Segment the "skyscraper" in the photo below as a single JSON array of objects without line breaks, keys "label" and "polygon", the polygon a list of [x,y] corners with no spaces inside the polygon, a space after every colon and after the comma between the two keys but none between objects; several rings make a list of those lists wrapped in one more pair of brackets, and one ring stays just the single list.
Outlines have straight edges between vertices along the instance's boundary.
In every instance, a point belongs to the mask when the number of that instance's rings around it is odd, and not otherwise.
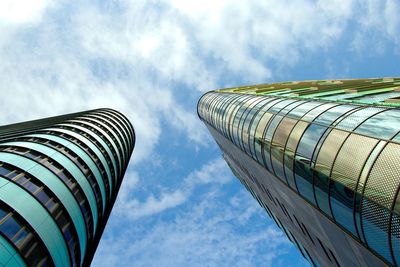
[{"label": "skyscraper", "polygon": [[310,263],[316,266],[369,266],[400,265],[400,197],[399,193],[400,171],[400,78],[385,78],[381,79],[340,80],[293,82],[255,85],[211,91],[202,96],[198,104],[198,113],[223,152],[223,156],[233,172]]},{"label": "skyscraper", "polygon": [[135,134],[132,126],[125,116],[111,109],[98,109],[88,111],[4,126],[0,127],[0,266],[89,266],[92,259],[114,203],[135,143]]}]

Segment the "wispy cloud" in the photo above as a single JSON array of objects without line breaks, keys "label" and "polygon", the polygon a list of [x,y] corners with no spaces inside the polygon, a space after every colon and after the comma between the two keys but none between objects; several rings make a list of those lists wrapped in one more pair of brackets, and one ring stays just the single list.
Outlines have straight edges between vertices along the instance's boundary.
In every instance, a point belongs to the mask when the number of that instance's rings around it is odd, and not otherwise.
[{"label": "wispy cloud", "polygon": [[[230,174],[222,160],[213,160],[218,154],[203,150],[208,146],[213,149],[210,137],[197,117],[195,109],[197,100],[202,93],[211,89],[240,84],[266,82],[283,76],[296,66],[300,68],[309,57],[318,57],[322,50],[328,56],[340,45],[342,49],[323,65],[315,67],[318,71],[315,78],[337,73],[337,55],[356,52],[360,55],[380,54],[400,44],[400,4],[394,0],[306,0],[258,1],[254,0],[188,1],[179,0],[159,1],[51,1],[8,0],[0,2],[0,77],[1,107],[0,120],[2,124],[100,107],[110,107],[122,111],[134,123],[137,139],[132,164],[125,178],[113,214],[110,229],[96,259],[96,265],[150,265],[164,266],[169,264],[203,266],[268,265],[281,252],[285,242],[275,230],[256,228],[249,232],[240,232],[237,225],[250,225],[259,212],[254,203],[234,191],[220,198],[233,183]],[[166,162],[185,149],[193,155],[200,154],[198,158],[183,160],[179,157],[177,163],[194,161],[197,168],[181,167],[163,180]],[[175,149],[161,147],[167,135],[170,143],[177,142]],[[152,172],[142,171],[148,167]],[[151,179],[150,174],[160,180]]]},{"label": "wispy cloud", "polygon": [[[222,159],[217,159],[211,161],[200,169],[194,171],[184,178],[176,177],[177,180],[181,180],[179,188],[162,188],[162,192],[158,192],[158,197],[151,193],[142,201],[135,197],[137,190],[141,190],[140,183],[138,183],[138,174],[135,172],[128,172],[123,182],[116,206],[116,215],[126,219],[134,221],[146,216],[154,215],[169,209],[174,208],[189,201],[196,187],[213,183],[214,184],[220,185],[228,183],[231,179],[227,165]],[[147,179],[143,178],[142,183]],[[157,188],[155,185],[153,188]]]},{"label": "wispy cloud", "polygon": [[135,156],[137,162],[151,154],[162,133],[161,124],[165,121],[198,145],[207,144],[205,130],[197,119],[194,104],[202,92],[213,88],[247,82],[251,83],[264,82],[274,77],[274,66],[285,66],[289,68],[307,54],[321,48],[328,49],[340,40],[346,30],[353,31],[354,37],[353,48],[367,49],[371,35],[382,36],[389,40],[399,42],[399,5],[395,0],[377,1],[322,1],[312,2],[304,0],[288,1],[221,1],[211,4],[206,1],[192,1],[188,3],[178,0],[169,2],[151,1],[100,1],[95,4],[89,1],[81,1],[77,4],[66,1],[55,4],[44,0],[35,2],[18,0],[1,2],[0,27],[3,33],[0,39],[0,91],[8,97],[0,100],[4,111],[0,116],[0,121],[4,123],[41,117],[103,106],[113,107],[125,113],[135,124],[139,140]]},{"label": "wispy cloud", "polygon": [[[260,216],[264,217],[265,213],[260,213],[260,208],[254,209],[254,203],[247,194],[239,193],[234,196],[232,201],[223,200],[226,196],[219,190],[202,194],[200,200],[189,207],[182,210],[174,220],[167,221],[157,220],[149,230],[139,225],[147,221],[140,221],[130,227],[135,229],[130,231],[121,226],[121,231],[115,235],[108,235],[103,239],[98,256],[93,264],[97,266],[127,265],[144,266],[270,266],[276,257],[288,251],[289,243],[283,235],[273,227],[265,228],[261,225],[252,223],[255,218]],[[245,231],[236,231],[243,226],[247,227]],[[118,224],[117,220],[111,222]]]}]

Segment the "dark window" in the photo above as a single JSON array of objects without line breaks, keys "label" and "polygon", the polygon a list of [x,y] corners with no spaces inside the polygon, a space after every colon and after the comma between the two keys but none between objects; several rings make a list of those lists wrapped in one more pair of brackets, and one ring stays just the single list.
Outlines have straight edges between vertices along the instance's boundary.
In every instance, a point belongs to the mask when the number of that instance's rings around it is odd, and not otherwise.
[{"label": "dark window", "polygon": [[0,232],[9,242],[14,244],[16,248],[20,253],[23,258],[33,266],[49,266],[53,267],[54,265],[53,261],[48,257],[49,253],[44,245],[41,240],[25,220],[19,215],[13,212],[4,202],[0,201],[0,214],[7,214],[0,222]]}]

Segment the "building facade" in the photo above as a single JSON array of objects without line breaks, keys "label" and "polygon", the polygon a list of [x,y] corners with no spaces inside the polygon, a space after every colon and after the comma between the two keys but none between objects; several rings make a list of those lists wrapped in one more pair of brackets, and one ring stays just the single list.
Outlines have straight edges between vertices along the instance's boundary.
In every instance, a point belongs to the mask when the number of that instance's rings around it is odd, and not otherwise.
[{"label": "building facade", "polygon": [[223,152],[223,156],[235,175],[313,266],[373,266],[400,265],[400,110],[400,78],[377,79],[291,82],[231,88],[207,92],[198,102],[198,114],[209,130]]},{"label": "building facade", "polygon": [[89,266],[113,206],[135,143],[135,135],[133,127],[126,117],[112,109],[97,109],[88,111],[4,126],[0,127],[0,266]]}]

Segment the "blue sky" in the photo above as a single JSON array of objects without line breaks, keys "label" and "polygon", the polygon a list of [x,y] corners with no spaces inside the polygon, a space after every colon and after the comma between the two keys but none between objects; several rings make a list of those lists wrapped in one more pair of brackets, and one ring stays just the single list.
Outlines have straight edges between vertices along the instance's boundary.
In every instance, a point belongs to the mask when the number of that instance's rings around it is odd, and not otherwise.
[{"label": "blue sky", "polygon": [[110,220],[93,262],[94,266],[309,266],[230,172],[213,140],[196,115],[196,101],[206,91],[230,86],[292,80],[395,76],[400,76],[400,4],[394,0],[331,0],[321,1],[303,0],[255,1],[226,0],[214,1],[200,0],[94,1],[2,0],[0,4],[0,102],[1,108],[0,123],[4,124],[100,107],[111,107],[123,112],[134,124],[137,135],[137,144]]}]

